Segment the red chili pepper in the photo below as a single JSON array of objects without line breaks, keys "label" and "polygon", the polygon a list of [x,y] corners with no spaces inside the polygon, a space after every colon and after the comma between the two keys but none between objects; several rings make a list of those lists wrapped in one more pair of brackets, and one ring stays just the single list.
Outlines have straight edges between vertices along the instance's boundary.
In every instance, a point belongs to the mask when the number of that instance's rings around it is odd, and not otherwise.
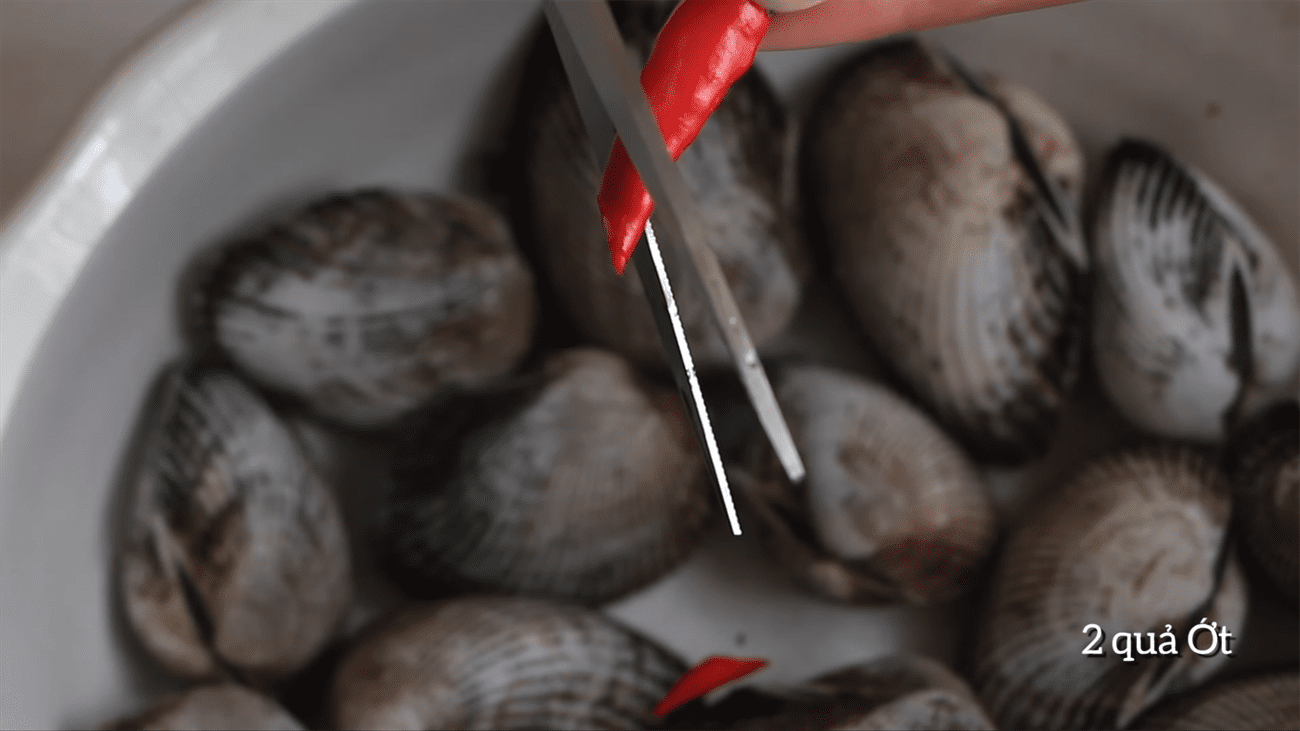
[{"label": "red chili pepper", "polygon": [[663,717],[677,708],[715,689],[765,667],[769,662],[758,658],[737,658],[722,656],[711,656],[687,672],[669,692],[654,710],[657,717]]},{"label": "red chili pepper", "polygon": [[[640,79],[671,157],[675,160],[689,146],[734,83],[752,66],[757,49],[771,21],[766,10],[752,0],[684,0],[674,11],[659,34]],[[622,275],[655,205],[620,140],[616,140],[605,171],[598,199],[616,272]]]}]

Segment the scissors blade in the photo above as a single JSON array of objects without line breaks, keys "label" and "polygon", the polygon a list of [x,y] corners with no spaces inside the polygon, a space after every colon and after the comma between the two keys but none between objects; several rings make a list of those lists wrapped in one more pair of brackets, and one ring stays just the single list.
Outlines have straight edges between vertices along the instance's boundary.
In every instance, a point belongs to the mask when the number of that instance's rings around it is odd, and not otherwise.
[{"label": "scissors blade", "polygon": [[[741,530],[707,410],[693,365],[693,360],[653,226],[649,222],[633,254],[631,264],[637,274],[650,305],[667,359],[691,420],[698,441],[704,448],[709,461],[711,479],[721,496],[733,534],[740,535]],[[599,99],[569,36],[552,16],[552,4],[547,2],[546,11],[584,123],[597,160],[608,159],[615,137],[615,129]]]},{"label": "scissors blade", "polygon": [[[671,257],[682,250],[688,253],[687,269],[697,276],[757,415],[790,481],[801,482],[806,471],[746,326],[713,251],[708,247],[705,227],[678,168],[669,153],[607,4],[601,0],[549,0],[543,5],[598,160],[607,160],[616,132],[656,204],[654,229],[666,243],[659,253]],[[633,255],[634,263],[647,242],[644,236]],[[648,276],[638,264],[638,273],[644,283]],[[667,344],[668,336],[661,325],[661,335]],[[714,477],[725,485],[725,474]],[[652,309],[660,310],[659,302],[652,302]]]}]

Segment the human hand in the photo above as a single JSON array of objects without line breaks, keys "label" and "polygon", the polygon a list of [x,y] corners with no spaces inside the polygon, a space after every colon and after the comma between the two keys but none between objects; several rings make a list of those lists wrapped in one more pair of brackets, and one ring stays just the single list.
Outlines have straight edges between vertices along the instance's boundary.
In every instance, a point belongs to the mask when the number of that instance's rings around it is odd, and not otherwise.
[{"label": "human hand", "polygon": [[774,12],[773,17],[759,50],[787,50],[822,46],[873,39],[896,33],[911,32],[942,26],[972,21],[994,16],[1074,2],[1079,0],[756,0],[759,4]]}]

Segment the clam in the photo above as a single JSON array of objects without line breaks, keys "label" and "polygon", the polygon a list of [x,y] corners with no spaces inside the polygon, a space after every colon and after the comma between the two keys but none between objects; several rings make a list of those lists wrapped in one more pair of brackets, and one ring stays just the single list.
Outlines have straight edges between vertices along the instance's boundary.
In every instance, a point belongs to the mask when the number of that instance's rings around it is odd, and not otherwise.
[{"label": "clam", "polygon": [[339,628],[351,597],[351,569],[346,534],[334,499],[307,462],[290,433],[255,392],[226,371],[185,366],[170,369],[162,378],[131,497],[119,568],[127,616],[146,648],[167,668],[180,676],[196,678],[226,676],[264,683],[285,678],[310,661]]},{"label": "clam", "polygon": [[789,729],[989,729],[995,728],[966,683],[938,661],[920,656],[899,654],[825,673],[805,683],[793,687],[736,690],[711,707],[698,702],[664,719],[670,728],[709,728],[782,730]]},{"label": "clam", "polygon": [[1081,289],[1087,263],[1076,221],[1083,171],[1082,155],[1066,123],[1030,91],[997,79],[978,79],[949,58],[911,38],[876,44],[841,67],[828,84],[807,126],[803,159],[804,196],[824,239],[835,273],[859,325],[897,377],[977,459],[1013,463],[1043,455],[1050,441],[1061,409],[1076,378],[1081,337]]},{"label": "clam", "polygon": [[[1218,623],[1240,639],[1245,629],[1246,597],[1244,580],[1226,539],[1232,499],[1227,481],[1206,458],[1188,448],[1165,446],[1138,448],[1104,457],[1090,464],[1028,516],[1009,539],[999,561],[975,646],[973,684],[988,710],[1003,728],[1122,728],[1162,696],[1197,685],[1231,658],[1229,654],[1198,655],[1187,648],[1187,635],[1199,624]],[[1129,654],[1116,633],[1128,633]],[[1210,644],[1201,631],[1198,648]]]},{"label": "clam", "polygon": [[[491,589],[591,602],[604,602],[650,583],[681,562],[697,544],[713,515],[712,497],[705,482],[704,463],[675,392],[644,385],[623,358],[601,350],[582,348],[557,353],[548,359],[533,383],[496,398],[491,405],[467,405],[457,410],[492,414],[458,440],[412,438],[402,450],[401,464],[416,464],[394,472],[400,484],[387,531],[387,558],[412,594],[429,597],[449,588]],[[449,452],[450,463],[417,464],[439,451]],[[443,427],[441,415],[434,415],[434,432]]]},{"label": "clam", "polygon": [[519,598],[474,596],[412,606],[386,619],[361,636],[340,665],[333,688],[335,727],[353,729],[635,729],[655,724],[654,708],[685,669],[684,664],[665,650],[595,611],[578,606]]},{"label": "clam", "polygon": [[922,412],[883,386],[844,372],[818,366],[795,366],[778,375],[777,396],[807,469],[807,479],[797,487],[785,480],[769,449],[764,449],[759,479],[739,480],[760,519],[758,529],[771,553],[805,584],[820,594],[842,601],[933,603],[949,599],[965,590],[996,538],[996,518],[983,483],[967,455]]},{"label": "clam", "polygon": [[1241,530],[1240,534],[1252,555],[1278,587],[1293,600],[1300,600],[1300,410],[1294,401],[1273,408],[1258,417],[1234,435],[1235,458],[1233,467],[1236,511]]},{"label": "clam", "polygon": [[[611,266],[606,233],[596,201],[606,160],[595,160],[565,73],[548,35],[544,34],[518,118],[525,124],[523,150],[528,214],[541,265],[567,314],[587,341],[609,348],[643,366],[663,367],[662,345],[639,279],[630,268],[622,277]],[[808,264],[796,241],[790,204],[787,148],[792,139],[780,104],[759,71],[752,70],[739,80],[677,163],[697,203],[708,237],[754,342],[761,347],[786,327],[798,306]],[[666,260],[680,314],[696,365],[705,369],[730,365],[731,357],[698,282],[670,257]],[[613,8],[638,69],[645,62],[657,32],[672,8],[672,3],[614,3]]]},{"label": "clam", "polygon": [[320,199],[285,216],[259,234],[214,251],[197,266],[188,302],[190,325],[202,339],[210,339],[229,360],[263,387],[299,399],[319,415],[350,427],[381,427],[448,389],[483,386],[513,369],[530,346],[536,306],[531,273],[516,249],[504,219],[485,205],[466,199],[366,189]]},{"label": "clam", "polygon": [[200,686],[164,699],[145,712],[106,727],[110,730],[173,731],[300,731],[304,728],[302,724],[272,699],[248,688],[234,683],[222,683]]},{"label": "clam", "polygon": [[1217,684],[1204,690],[1161,705],[1133,728],[1172,731],[1251,729],[1268,731],[1300,728],[1300,677],[1295,672],[1266,674]]},{"label": "clam", "polygon": [[1236,422],[1254,415],[1275,400],[1294,396],[1300,363],[1300,306],[1293,277],[1270,240],[1226,193],[1205,175],[1150,142],[1128,138],[1110,153],[1102,181],[1094,232],[1096,275],[1093,334],[1096,367],[1101,381],[1116,406],[1128,419],[1148,432],[1169,437],[1209,442],[1221,439]]}]

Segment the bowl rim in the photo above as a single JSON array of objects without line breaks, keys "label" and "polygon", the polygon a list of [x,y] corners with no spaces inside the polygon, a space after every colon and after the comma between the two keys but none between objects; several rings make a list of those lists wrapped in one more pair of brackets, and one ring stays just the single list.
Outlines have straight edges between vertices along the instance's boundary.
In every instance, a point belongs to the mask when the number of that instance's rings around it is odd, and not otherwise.
[{"label": "bowl rim", "polygon": [[61,304],[74,285],[83,265],[139,189],[207,116],[268,61],[362,0],[202,0],[186,8],[122,60],[66,133],[56,153],[35,182],[16,200],[0,230],[0,451],[8,434],[13,406],[33,360]]}]

